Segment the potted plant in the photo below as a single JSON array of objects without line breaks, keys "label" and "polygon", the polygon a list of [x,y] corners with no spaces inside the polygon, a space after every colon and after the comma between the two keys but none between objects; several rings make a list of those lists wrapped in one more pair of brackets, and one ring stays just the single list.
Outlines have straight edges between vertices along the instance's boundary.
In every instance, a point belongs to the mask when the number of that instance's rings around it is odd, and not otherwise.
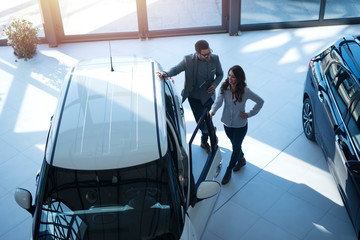
[{"label": "potted plant", "polygon": [[23,58],[26,60],[32,58],[36,51],[37,45],[40,41],[37,35],[39,30],[38,28],[34,28],[32,23],[24,19],[13,18],[9,26],[6,27],[5,24],[3,30],[6,35],[8,40],[7,43],[8,45],[13,47],[15,55],[19,58]]}]

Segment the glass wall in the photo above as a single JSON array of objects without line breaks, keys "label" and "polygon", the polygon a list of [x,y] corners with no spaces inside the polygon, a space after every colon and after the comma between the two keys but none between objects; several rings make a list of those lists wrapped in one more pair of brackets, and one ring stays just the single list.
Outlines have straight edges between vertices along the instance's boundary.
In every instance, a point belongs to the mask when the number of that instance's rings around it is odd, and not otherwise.
[{"label": "glass wall", "polygon": [[102,33],[125,32],[130,32],[137,31],[138,27],[136,1],[132,0],[59,0],[60,11],[65,35],[95,34]]},{"label": "glass wall", "polygon": [[[240,23],[245,25],[248,24],[274,23],[285,22],[306,21],[319,19],[320,5],[321,0],[256,0],[241,0],[241,18]],[[339,0],[333,0],[334,2]]]},{"label": "glass wall", "polygon": [[185,0],[181,1],[175,0],[146,0],[147,6],[148,26],[149,30],[160,30],[182,28],[204,27],[211,26],[222,26],[222,0]]},{"label": "glass wall", "polygon": [[0,6],[0,39],[6,39],[6,37],[2,30],[4,25],[9,26],[13,18],[17,18],[24,19],[33,23],[33,26],[40,29],[38,36],[43,37],[45,36],[42,23],[41,13],[39,5],[38,0],[12,0],[4,2]]},{"label": "glass wall", "polygon": [[[11,0],[0,6],[0,45],[6,45],[6,38],[2,30],[2,25],[9,25],[13,17],[22,18],[32,22],[34,26],[40,28],[39,37],[45,37],[43,26],[45,26],[48,43],[55,46],[60,43],[76,41],[154,37],[205,33],[232,32],[238,30],[246,30],[280,28],[284,26],[290,27],[313,26],[328,24],[360,24],[360,0],[237,0],[235,9],[229,6],[235,1],[227,0]],[[45,9],[42,20],[41,9]]]},{"label": "glass wall", "polygon": [[360,1],[358,0],[327,0],[326,3],[324,19],[334,19],[351,18],[360,17]]}]

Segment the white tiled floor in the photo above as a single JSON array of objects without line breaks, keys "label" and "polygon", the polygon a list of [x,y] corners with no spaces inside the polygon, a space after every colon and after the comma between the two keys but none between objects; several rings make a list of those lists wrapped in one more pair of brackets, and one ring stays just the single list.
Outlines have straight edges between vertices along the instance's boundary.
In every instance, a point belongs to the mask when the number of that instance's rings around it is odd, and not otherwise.
[{"label": "white tiled floor", "polygon": [[[225,72],[233,65],[238,64],[244,67],[249,87],[265,99],[265,104],[261,112],[249,120],[249,130],[243,146],[248,164],[239,172],[233,175],[229,184],[223,186],[215,211],[203,239],[216,240],[246,239],[253,240],[262,239],[287,240],[356,239],[355,233],[320,149],[316,144],[307,140],[302,133],[301,120],[302,94],[303,84],[310,58],[344,35],[359,34],[360,25],[315,28],[246,32],[236,38],[225,34],[175,37],[144,40],[111,41],[113,56],[122,55],[151,56],[161,63],[166,70],[180,61],[185,54],[194,52],[193,45],[199,38],[208,40],[214,52],[219,55]],[[0,240],[29,239],[31,227],[31,216],[14,202],[13,194],[16,187],[26,188],[34,192],[35,175],[42,162],[43,152],[49,121],[56,104],[62,80],[71,65],[82,59],[109,56],[108,42],[90,42],[86,43],[64,44],[56,48],[50,48],[46,45],[40,45],[36,56],[29,61],[16,60],[10,47],[0,47],[0,231]],[[219,113],[214,118],[224,162],[223,175],[230,158],[231,146],[223,130]],[[187,101],[184,106],[189,135],[195,123]],[[175,78],[177,89],[181,90],[183,82],[183,73]]]}]

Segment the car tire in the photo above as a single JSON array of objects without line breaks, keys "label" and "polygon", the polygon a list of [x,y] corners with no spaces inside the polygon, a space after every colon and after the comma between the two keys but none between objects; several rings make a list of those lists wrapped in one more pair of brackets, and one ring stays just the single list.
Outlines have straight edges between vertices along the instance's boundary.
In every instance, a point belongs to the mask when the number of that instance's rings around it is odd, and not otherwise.
[{"label": "car tire", "polygon": [[313,109],[309,98],[306,98],[303,103],[302,114],[302,124],[304,133],[307,138],[312,141],[315,141],[315,133],[313,115]]}]

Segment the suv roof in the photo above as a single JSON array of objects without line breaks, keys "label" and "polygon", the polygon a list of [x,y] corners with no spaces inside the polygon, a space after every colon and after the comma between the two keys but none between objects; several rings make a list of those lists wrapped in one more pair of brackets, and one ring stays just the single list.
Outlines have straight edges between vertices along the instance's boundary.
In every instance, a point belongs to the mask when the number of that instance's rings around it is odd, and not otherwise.
[{"label": "suv roof", "polygon": [[94,170],[119,168],[133,166],[157,159],[167,151],[166,122],[164,104],[163,82],[155,76],[155,72],[159,70],[159,66],[153,59],[139,58],[113,58],[114,71],[111,71],[109,59],[99,59],[81,62],[74,67],[65,82],[64,92],[60,98],[58,109],[54,116],[53,125],[49,139],[54,149],[47,147],[47,160],[55,166],[73,169]]}]

